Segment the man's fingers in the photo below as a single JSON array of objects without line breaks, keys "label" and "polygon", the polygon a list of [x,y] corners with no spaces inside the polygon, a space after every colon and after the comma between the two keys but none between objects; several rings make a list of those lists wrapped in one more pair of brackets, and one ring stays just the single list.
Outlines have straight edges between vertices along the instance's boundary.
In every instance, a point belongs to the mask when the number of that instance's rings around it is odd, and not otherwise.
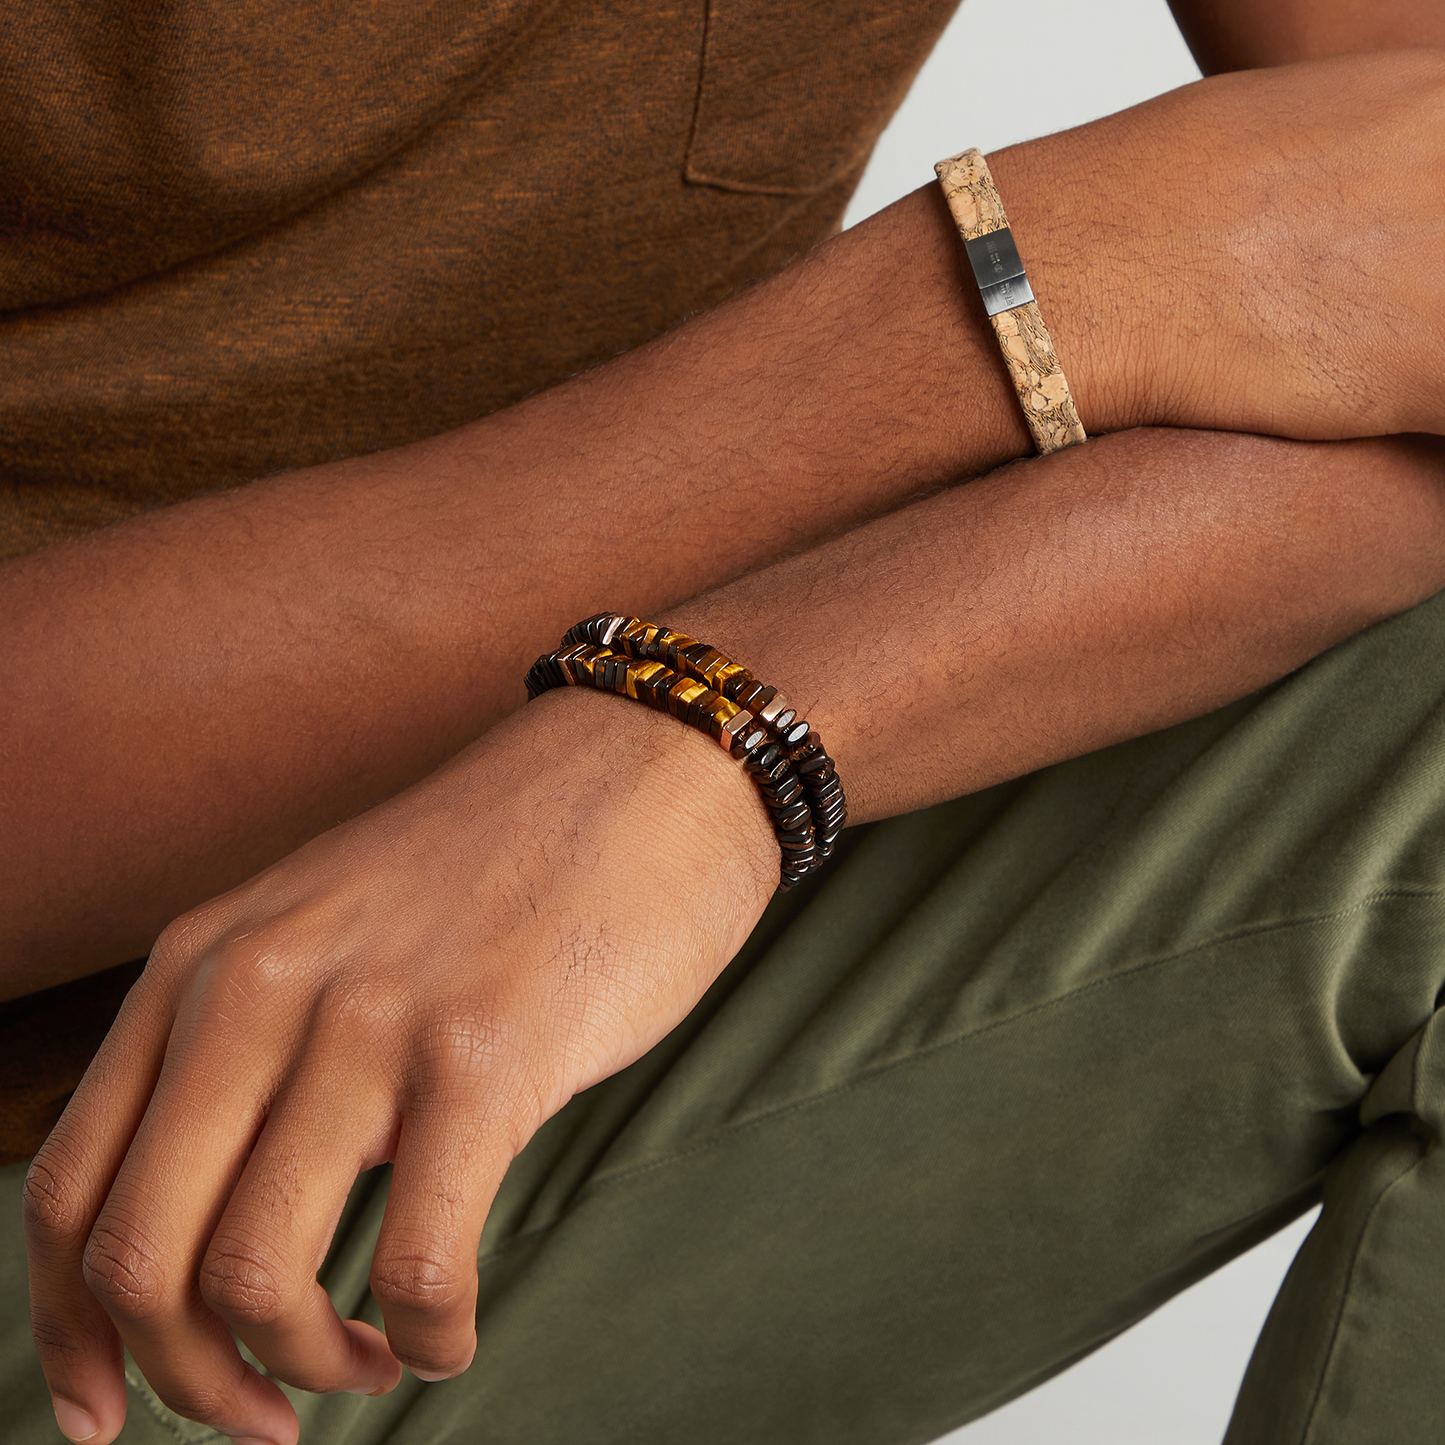
[{"label": "man's fingers", "polygon": [[358,1321],[342,1322],[316,1276],[352,1183],[368,1159],[384,1151],[396,1110],[393,1096],[368,1087],[343,1089],[355,1059],[324,1046],[315,1052],[307,1070],[280,1095],[204,1254],[198,1279],[202,1298],[275,1376],[299,1388],[317,1392],[381,1393],[397,1385],[402,1372],[381,1333]]},{"label": "man's fingers", "polygon": [[53,1395],[59,1427],[71,1439],[106,1445],[120,1432],[127,1412],[121,1341],[108,1315],[85,1285],[82,1273],[84,1253],[95,1221],[153,1091],[162,1064],[171,1021],[170,997],[148,974],[132,988],[111,1031],[54,1130],[33,1161],[23,1191],[23,1218],[28,1258],[32,1328],[41,1365]]},{"label": "man's fingers", "polygon": [[[213,949],[179,995],[168,1050],[153,1092],[93,1224],[80,1261],[84,1284],[103,1307],[158,1397],[178,1413],[230,1435],[290,1445],[298,1432],[294,1412],[279,1389],[243,1360],[229,1331],[202,1299],[197,1278],[201,1260],[264,1119],[264,1109],[281,1076],[298,1024],[286,1024],[267,1006],[264,948]],[[236,1020],[245,1020],[245,1042],[236,1040]]]},{"label": "man's fingers", "polygon": [[481,1231],[494,1194],[514,1154],[517,1131],[507,1121],[518,1112],[488,1066],[487,1030],[458,1024],[430,1055],[450,1062],[425,1074],[409,1101],[398,1144],[391,1188],[371,1270],[371,1290],[382,1310],[392,1353],[423,1379],[449,1378],[467,1368],[475,1351],[476,1257]]}]

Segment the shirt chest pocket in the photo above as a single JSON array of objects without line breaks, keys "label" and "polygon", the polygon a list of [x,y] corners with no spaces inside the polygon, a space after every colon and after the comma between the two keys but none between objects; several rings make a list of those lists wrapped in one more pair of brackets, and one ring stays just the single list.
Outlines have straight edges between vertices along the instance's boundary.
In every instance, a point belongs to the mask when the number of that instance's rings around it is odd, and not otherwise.
[{"label": "shirt chest pocket", "polygon": [[[806,195],[823,189],[860,167],[955,8],[957,0],[708,0],[700,86],[685,172],[688,182],[726,189],[784,195]],[[940,155],[957,139],[940,137]]]}]

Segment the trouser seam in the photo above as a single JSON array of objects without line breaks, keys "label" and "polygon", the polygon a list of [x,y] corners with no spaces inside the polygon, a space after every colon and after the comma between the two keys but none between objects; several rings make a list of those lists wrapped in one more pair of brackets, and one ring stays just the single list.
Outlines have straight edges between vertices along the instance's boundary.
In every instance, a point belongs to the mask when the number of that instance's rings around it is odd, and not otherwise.
[{"label": "trouser seam", "polygon": [[1301,1445],[1309,1445],[1331,1367],[1340,1348],[1340,1335],[1351,1289],[1364,1247],[1364,1243],[1377,1213],[1390,1193],[1419,1168],[1423,1158],[1423,1153],[1397,1177],[1389,1182],[1372,1203],[1361,1226],[1342,1288],[1325,1356],[1311,1398],[1304,1426],[1299,1439]]}]

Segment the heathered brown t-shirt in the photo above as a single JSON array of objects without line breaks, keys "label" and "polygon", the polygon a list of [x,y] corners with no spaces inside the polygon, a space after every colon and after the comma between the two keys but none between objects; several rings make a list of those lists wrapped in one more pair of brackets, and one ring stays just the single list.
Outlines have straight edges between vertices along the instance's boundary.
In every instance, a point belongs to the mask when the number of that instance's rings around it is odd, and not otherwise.
[{"label": "heathered brown t-shirt", "polygon": [[[0,557],[21,553],[158,505],[281,470],[409,442],[483,415],[631,346],[776,267],[833,230],[874,142],[957,0],[278,0],[33,0],[9,8],[0,38]],[[0,1006],[0,1163],[32,1154],[55,1121],[137,971],[129,966]]]},{"label": "heathered brown t-shirt", "polygon": [[144,509],[281,470],[408,442],[476,418],[633,345],[775,267],[833,230],[875,139],[952,10],[956,0],[180,0],[36,0],[8,13],[0,57],[0,556],[15,554]]}]

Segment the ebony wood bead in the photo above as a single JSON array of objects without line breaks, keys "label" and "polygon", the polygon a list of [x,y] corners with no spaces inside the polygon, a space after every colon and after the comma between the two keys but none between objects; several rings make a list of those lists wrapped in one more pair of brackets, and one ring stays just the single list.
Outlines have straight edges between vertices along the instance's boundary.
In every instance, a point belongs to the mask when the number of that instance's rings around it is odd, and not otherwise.
[{"label": "ebony wood bead", "polygon": [[766,731],[754,724],[748,727],[738,735],[731,749],[732,755],[737,758],[742,758],[767,739]]},{"label": "ebony wood bead", "polygon": [[747,766],[750,771],[764,772],[768,771],[776,765],[778,761],[785,760],[781,749],[774,743],[770,741],[755,751],[748,761]]},{"label": "ebony wood bead", "polygon": [[787,708],[772,720],[772,725],[782,741],[781,736],[792,723],[796,716],[795,710]]},{"label": "ebony wood bead", "polygon": [[779,730],[779,742],[791,749],[795,747],[806,738],[809,726],[806,720],[799,719]]},{"label": "ebony wood bead", "polygon": [[804,790],[794,774],[776,785],[770,785],[765,791],[770,793],[778,803],[788,804],[804,797]]}]

